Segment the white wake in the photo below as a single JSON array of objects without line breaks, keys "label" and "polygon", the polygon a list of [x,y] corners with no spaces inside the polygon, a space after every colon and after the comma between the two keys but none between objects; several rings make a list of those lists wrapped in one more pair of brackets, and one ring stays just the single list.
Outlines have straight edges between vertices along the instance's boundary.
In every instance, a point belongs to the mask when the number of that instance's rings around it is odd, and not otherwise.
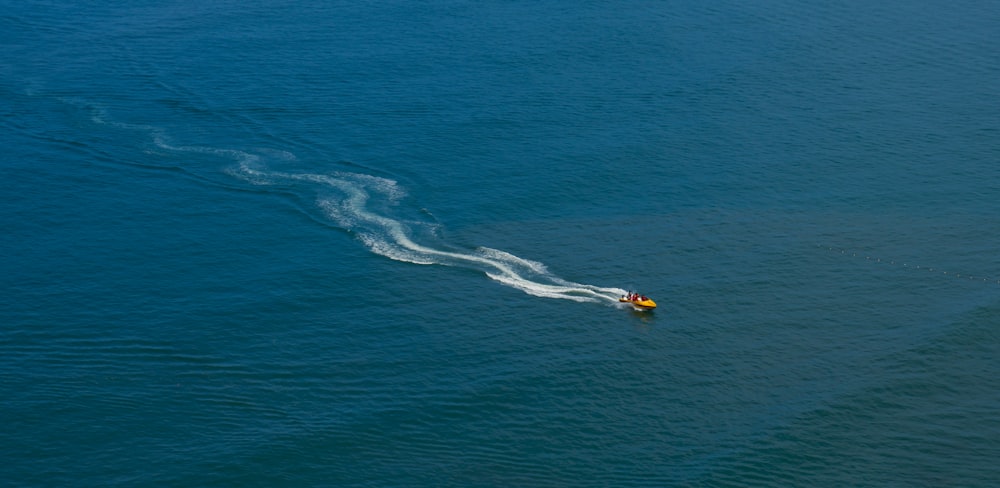
[{"label": "white wake", "polygon": [[157,148],[171,152],[207,154],[234,160],[237,164],[227,172],[249,184],[264,186],[275,185],[310,186],[317,196],[316,205],[336,225],[355,234],[372,252],[395,260],[419,264],[435,264],[480,270],[491,279],[534,296],[586,302],[606,302],[618,304],[618,298],[626,293],[624,289],[594,286],[566,281],[551,273],[542,263],[525,259],[504,251],[483,247],[472,250],[447,250],[419,243],[414,236],[420,231],[426,231],[430,224],[393,218],[388,212],[405,196],[405,191],[393,180],[365,174],[342,172],[320,174],[273,171],[266,168],[263,161],[273,159],[294,160],[295,156],[287,152],[267,151],[267,157],[240,150],[172,144],[162,129],[152,126],[113,122],[102,108],[83,103],[90,108],[93,122],[122,129],[147,132]]},{"label": "white wake", "polygon": [[425,224],[403,221],[375,211],[371,202],[376,199],[380,205],[393,205],[406,194],[395,181],[371,175],[343,172],[324,174],[307,174],[269,171],[256,167],[259,160],[248,155],[238,155],[239,165],[232,173],[253,184],[264,185],[286,182],[300,182],[319,186],[317,204],[328,218],[341,227],[357,234],[362,242],[373,252],[395,260],[419,264],[433,264],[464,267],[482,270],[490,278],[534,296],[565,299],[583,302],[616,301],[625,291],[618,288],[609,288],[570,282],[553,275],[542,263],[525,259],[501,250],[483,247],[468,251],[445,250],[416,242],[413,237],[416,226]]}]

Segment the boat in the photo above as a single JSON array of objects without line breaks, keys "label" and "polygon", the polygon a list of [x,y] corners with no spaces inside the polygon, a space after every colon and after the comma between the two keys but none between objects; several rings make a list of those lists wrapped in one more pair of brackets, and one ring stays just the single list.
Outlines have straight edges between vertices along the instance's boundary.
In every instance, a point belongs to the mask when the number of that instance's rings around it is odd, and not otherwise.
[{"label": "boat", "polygon": [[637,293],[630,292],[619,298],[619,302],[631,304],[636,310],[651,310],[656,308],[656,303],[651,299]]}]

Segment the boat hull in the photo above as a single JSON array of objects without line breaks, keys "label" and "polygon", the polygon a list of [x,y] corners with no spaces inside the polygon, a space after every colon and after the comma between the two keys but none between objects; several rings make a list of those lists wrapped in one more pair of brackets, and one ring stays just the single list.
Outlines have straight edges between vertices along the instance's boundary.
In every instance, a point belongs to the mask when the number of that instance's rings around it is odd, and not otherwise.
[{"label": "boat hull", "polygon": [[643,300],[629,300],[625,298],[620,298],[619,301],[623,303],[627,303],[631,304],[635,308],[641,310],[651,310],[656,308],[656,304],[653,300],[649,299]]}]

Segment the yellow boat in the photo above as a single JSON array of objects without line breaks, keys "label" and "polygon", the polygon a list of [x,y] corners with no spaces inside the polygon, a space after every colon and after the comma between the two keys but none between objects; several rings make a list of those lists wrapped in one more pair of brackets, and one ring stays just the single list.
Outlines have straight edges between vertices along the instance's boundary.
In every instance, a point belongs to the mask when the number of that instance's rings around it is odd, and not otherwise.
[{"label": "yellow boat", "polygon": [[656,304],[652,299],[635,293],[629,293],[619,298],[619,302],[628,303],[638,310],[651,310],[656,308]]}]

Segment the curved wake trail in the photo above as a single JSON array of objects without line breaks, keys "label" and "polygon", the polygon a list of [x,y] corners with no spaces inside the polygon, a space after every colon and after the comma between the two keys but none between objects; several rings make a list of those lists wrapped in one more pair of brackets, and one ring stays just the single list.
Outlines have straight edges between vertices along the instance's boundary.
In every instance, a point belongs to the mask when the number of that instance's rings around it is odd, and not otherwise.
[{"label": "curved wake trail", "polygon": [[[326,216],[342,228],[355,234],[372,252],[395,260],[419,264],[435,264],[480,270],[491,279],[534,296],[586,302],[607,302],[618,306],[618,298],[627,292],[623,289],[596,286],[565,281],[548,271],[544,264],[522,258],[500,250],[484,247],[469,251],[440,249],[416,242],[414,235],[434,230],[427,223],[397,219],[390,216],[388,209],[397,205],[405,193],[395,181],[371,175],[343,172],[321,174],[268,171],[264,165],[264,155],[238,150],[196,146],[179,146],[172,144],[163,129],[151,126],[113,122],[102,108],[83,103],[90,108],[92,121],[120,129],[147,132],[158,148],[172,152],[207,154],[235,160],[237,164],[228,173],[253,185],[263,186],[285,184],[310,187],[319,195],[316,203]],[[286,152],[276,151],[277,158],[294,161],[295,156]],[[380,213],[375,207],[387,209]]]},{"label": "curved wake trail", "polygon": [[525,259],[500,250],[484,247],[465,252],[439,249],[416,242],[413,237],[414,227],[427,224],[400,220],[375,212],[369,202],[374,198],[382,198],[382,203],[395,204],[404,194],[395,181],[370,175],[342,172],[327,174],[305,174],[265,171],[254,167],[257,159],[245,154],[234,173],[250,183],[261,185],[272,184],[284,181],[302,182],[319,186],[321,196],[317,203],[329,218],[345,229],[356,233],[371,251],[395,260],[419,264],[435,264],[480,269],[490,278],[534,296],[565,299],[581,302],[595,302],[606,301],[614,303],[625,291],[618,288],[609,288],[570,282],[555,276],[541,263]]}]

